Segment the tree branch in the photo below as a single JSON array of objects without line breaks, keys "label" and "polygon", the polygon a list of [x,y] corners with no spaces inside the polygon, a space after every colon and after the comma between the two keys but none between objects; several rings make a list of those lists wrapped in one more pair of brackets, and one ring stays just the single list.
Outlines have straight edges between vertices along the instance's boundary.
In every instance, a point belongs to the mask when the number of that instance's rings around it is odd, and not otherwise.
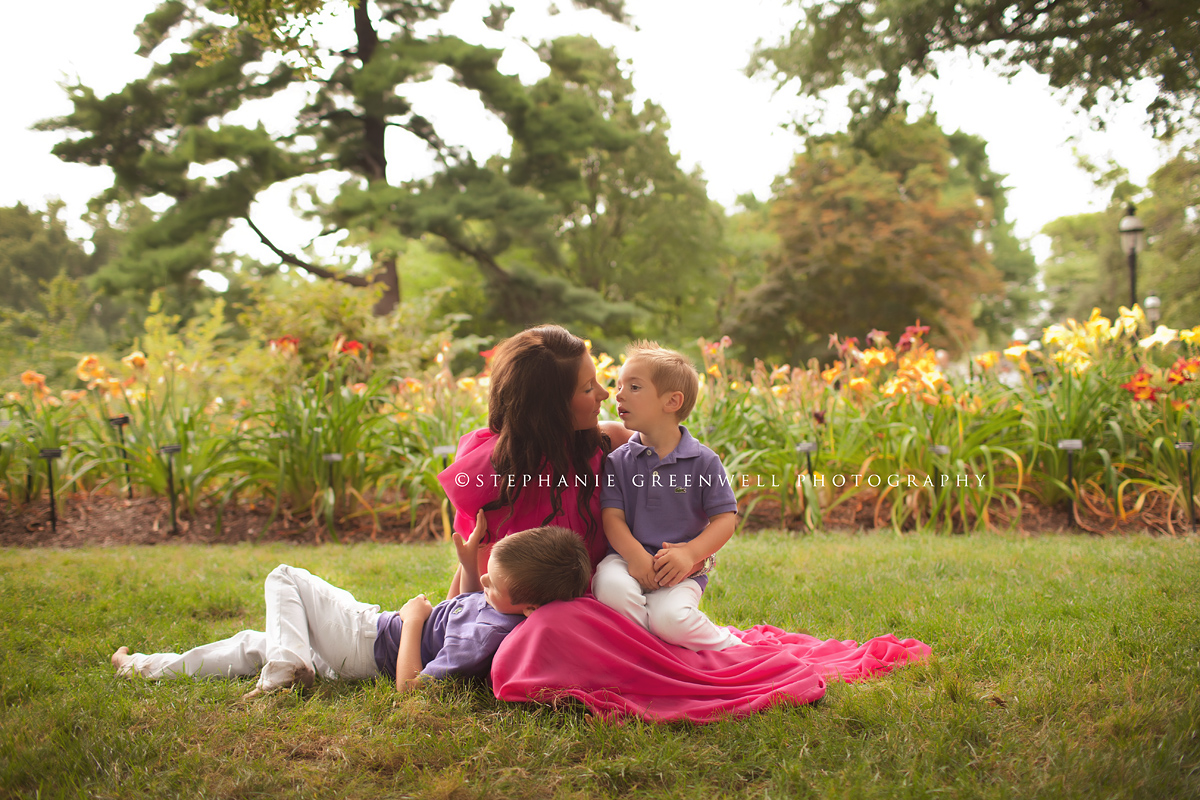
[{"label": "tree branch", "polygon": [[311,264],[281,250],[252,222],[248,216],[242,217],[254,232],[258,235],[262,243],[268,247],[284,263],[301,268],[316,276],[358,287],[367,287],[371,283],[364,277],[353,275],[345,275]]},{"label": "tree branch", "polygon": [[492,255],[482,248],[478,247],[471,247],[445,234],[439,234],[446,243],[454,250],[473,259],[493,278],[505,282],[509,281],[511,277],[494,259]]}]

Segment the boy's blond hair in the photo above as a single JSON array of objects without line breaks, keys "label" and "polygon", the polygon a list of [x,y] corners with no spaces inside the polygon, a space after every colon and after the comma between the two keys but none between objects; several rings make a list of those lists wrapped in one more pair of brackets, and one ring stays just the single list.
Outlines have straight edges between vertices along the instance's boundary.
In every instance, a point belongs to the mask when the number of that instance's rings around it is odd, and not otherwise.
[{"label": "boy's blond hair", "polygon": [[577,533],[557,526],[543,526],[512,534],[499,540],[492,549],[489,558],[504,570],[508,585],[509,599],[516,605],[528,603],[540,606],[556,600],[568,600],[580,597],[586,592],[591,580],[591,562],[587,549]]},{"label": "boy's blond hair", "polygon": [[694,406],[698,395],[699,381],[698,373],[690,361],[680,353],[662,347],[653,341],[640,340],[630,344],[625,351],[626,361],[637,359],[649,365],[649,378],[659,396],[672,392],[680,392],[683,396],[683,402],[676,414],[677,421],[681,422],[687,418]]}]

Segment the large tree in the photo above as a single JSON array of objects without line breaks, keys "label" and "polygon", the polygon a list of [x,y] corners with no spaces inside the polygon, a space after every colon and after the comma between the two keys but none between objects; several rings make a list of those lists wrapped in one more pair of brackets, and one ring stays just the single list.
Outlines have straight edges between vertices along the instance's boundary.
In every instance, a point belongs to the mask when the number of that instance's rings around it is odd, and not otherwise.
[{"label": "large tree", "polygon": [[917,77],[937,72],[936,54],[965,49],[1013,76],[1025,64],[1047,76],[1053,88],[1077,90],[1079,105],[1090,110],[1110,91],[1119,99],[1126,99],[1135,82],[1146,78],[1156,82],[1158,94],[1147,110],[1157,131],[1166,134],[1194,122],[1200,91],[1200,5],[1176,0],[996,0],[879,0],[797,0],[804,9],[803,19],[786,40],[758,50],[754,67],[774,70],[782,81],[798,77],[800,92],[814,96],[853,77],[861,89],[855,102],[860,117],[881,117],[895,110],[904,70]]},{"label": "large tree", "polygon": [[[298,70],[264,47],[263,27],[230,31],[210,11],[229,8],[216,0],[167,0],[139,26],[143,55],[151,55],[175,34],[196,47],[158,60],[146,77],[103,99],[83,85],[70,88],[75,111],[45,125],[73,134],[54,149],[65,160],[111,166],[115,181],[100,203],[127,202],[159,194],[171,200],[169,208],[135,232],[99,278],[113,292],[187,282],[200,269],[214,269],[218,240],[235,219],[245,219],[282,262],[326,279],[380,289],[377,313],[388,313],[400,300],[402,264],[407,243],[423,237],[476,266],[487,287],[488,313],[498,325],[520,325],[550,314],[599,326],[632,316],[633,306],[608,300],[637,294],[611,278],[583,280],[589,255],[564,247],[562,233],[586,206],[587,226],[608,227],[621,242],[608,250],[626,251],[662,211],[629,213],[629,202],[645,197],[669,207],[702,184],[680,172],[669,152],[654,147],[657,110],[629,111],[629,91],[613,53],[584,38],[563,39],[537,48],[550,74],[530,86],[497,67],[502,52],[440,33],[417,33],[448,10],[450,1],[364,0],[336,19],[354,31],[353,45],[338,54],[332,70]],[[349,174],[336,199],[316,209],[326,234],[349,232],[349,242],[370,252],[372,266],[369,275],[318,263],[311,255],[284,250],[251,214],[251,204],[274,183],[327,171]],[[484,164],[445,140],[430,120],[416,112],[404,93],[406,86],[426,80],[438,66],[450,68],[455,83],[471,91],[503,123],[512,140],[511,151]],[[270,98],[299,83],[309,91],[308,100],[285,135],[230,122],[230,115],[255,99]],[[438,164],[429,177],[397,184],[388,180],[390,130],[422,141]],[[644,181],[641,195],[621,191],[621,179],[635,188],[642,177],[621,172],[621,160],[633,162],[641,151],[654,152],[656,181]],[[621,3],[595,0],[582,3],[623,19]],[[227,171],[215,177],[199,177],[194,166],[222,164]],[[650,276],[675,273],[649,257],[641,259]],[[502,28],[505,12],[494,8],[488,24]],[[247,3],[290,13],[294,4]],[[687,212],[701,222],[709,214],[706,204]],[[568,234],[564,241],[583,243],[579,235]]]},{"label": "large tree", "polygon": [[889,330],[894,336],[918,318],[933,327],[933,339],[953,351],[971,346],[977,335],[976,321],[986,302],[1001,298],[1003,286],[986,243],[994,219],[994,206],[978,193],[975,182],[932,116],[910,124],[895,115],[876,128],[861,147],[846,133],[811,139],[776,194],[771,212],[780,241],[778,253],[762,281],[744,296],[735,313],[734,336],[750,353],[795,360],[825,353],[827,334],[855,335],[863,343],[870,328]]}]

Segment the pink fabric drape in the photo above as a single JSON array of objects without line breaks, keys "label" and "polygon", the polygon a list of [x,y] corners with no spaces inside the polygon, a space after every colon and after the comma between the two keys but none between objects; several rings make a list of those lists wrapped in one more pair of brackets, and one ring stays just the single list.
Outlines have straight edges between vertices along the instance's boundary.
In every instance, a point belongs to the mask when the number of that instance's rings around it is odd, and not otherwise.
[{"label": "pink fabric drape", "polygon": [[899,640],[893,635],[879,636],[860,645],[852,641],[826,640],[765,625],[734,632],[747,645],[719,651],[696,652],[669,645],[590,597],[544,606],[506,638],[493,661],[492,677],[495,696],[501,700],[550,702],[565,697],[579,699],[595,714],[611,719],[631,714],[655,722],[685,720],[706,724],[724,715],[747,715],[779,703],[800,705],[813,702],[825,695],[826,679],[852,681],[886,672],[899,665],[924,659],[932,649],[916,639]]}]

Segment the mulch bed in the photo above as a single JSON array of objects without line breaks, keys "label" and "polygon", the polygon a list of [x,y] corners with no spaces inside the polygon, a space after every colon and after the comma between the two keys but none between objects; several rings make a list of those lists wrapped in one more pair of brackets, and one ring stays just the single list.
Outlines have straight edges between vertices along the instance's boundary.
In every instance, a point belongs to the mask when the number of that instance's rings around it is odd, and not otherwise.
[{"label": "mulch bed", "polygon": [[[219,516],[215,507],[202,507],[193,517],[180,510],[176,529],[172,529],[170,503],[164,498],[136,498],[131,501],[119,496],[81,494],[67,498],[59,510],[56,529],[51,524],[47,500],[20,506],[0,497],[0,547],[45,547],[68,548],[84,546],[151,545],[178,542],[200,544],[229,544],[245,542],[317,544],[334,540],[322,522],[280,514],[268,529],[271,507],[263,504],[241,504],[224,508]],[[1139,513],[1131,513],[1124,522],[1118,522],[1091,497],[1073,513],[1068,507],[1048,508],[1026,496],[1019,521],[1010,510],[998,506],[990,510],[991,527],[1026,535],[1071,531],[1088,534],[1105,534],[1147,530],[1175,536],[1188,532],[1186,516],[1179,508],[1169,521],[1160,503],[1151,503]],[[340,522],[336,531],[338,542],[408,542],[435,541],[442,538],[440,508],[429,506],[411,526],[408,514],[379,514],[376,528],[368,516]],[[857,533],[890,526],[889,508],[878,508],[874,492],[864,492],[826,512],[823,529]],[[783,519],[777,499],[763,498],[746,518],[744,530],[784,529],[800,533],[806,530],[803,519],[793,516]],[[973,527],[975,521],[956,519],[955,530]]]}]

